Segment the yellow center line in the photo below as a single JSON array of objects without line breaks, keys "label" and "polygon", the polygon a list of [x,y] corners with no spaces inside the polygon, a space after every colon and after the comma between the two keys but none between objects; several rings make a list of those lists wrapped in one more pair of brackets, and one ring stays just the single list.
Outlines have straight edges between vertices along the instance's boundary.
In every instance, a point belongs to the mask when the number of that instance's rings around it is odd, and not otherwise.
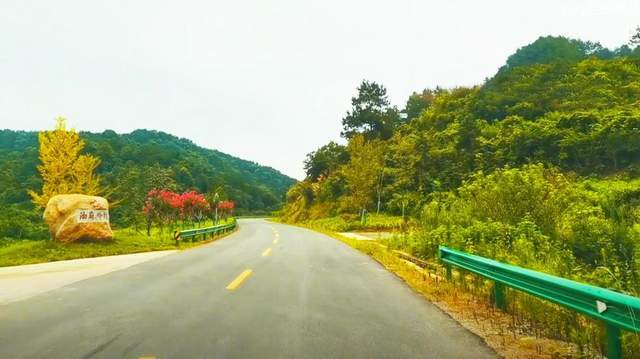
[{"label": "yellow center line", "polygon": [[238,288],[252,273],[252,269],[247,269],[244,271],[231,282],[226,288],[228,290],[234,290]]},{"label": "yellow center line", "polygon": [[271,254],[272,250],[271,248],[267,248],[262,254],[263,258],[265,256],[269,256]]}]

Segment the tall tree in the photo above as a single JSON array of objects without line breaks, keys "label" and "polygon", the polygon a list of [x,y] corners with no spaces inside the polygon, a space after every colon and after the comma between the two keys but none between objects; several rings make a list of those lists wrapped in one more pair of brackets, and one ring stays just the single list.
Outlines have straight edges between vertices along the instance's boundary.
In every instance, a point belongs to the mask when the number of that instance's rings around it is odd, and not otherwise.
[{"label": "tall tree", "polygon": [[350,192],[351,202],[363,213],[371,204],[375,192],[380,199],[382,188],[382,183],[384,167],[384,155],[385,151],[383,141],[377,140],[365,141],[364,136],[359,133],[350,140],[348,148],[351,158],[350,162],[344,166],[343,171]]},{"label": "tall tree", "polygon": [[387,139],[391,137],[394,130],[400,122],[399,112],[395,107],[391,107],[387,96],[387,92],[385,87],[374,82],[363,81],[358,88],[358,96],[351,99],[352,108],[342,120],[343,128],[341,135],[346,138],[350,138],[357,134],[363,134],[366,139]]},{"label": "tall tree", "polygon": [[38,167],[39,172],[43,180],[42,194],[29,190],[33,203],[40,208],[44,208],[51,197],[58,194],[79,193],[93,195],[100,194],[103,190],[100,184],[100,177],[93,173],[101,162],[96,156],[79,154],[84,147],[84,142],[74,129],[66,130],[66,119],[58,116],[55,131],[46,131],[39,133],[39,156],[41,163]]},{"label": "tall tree", "polygon": [[629,42],[630,42],[631,45],[640,45],[640,26],[639,26],[635,29],[635,33],[632,36]]},{"label": "tall tree", "polygon": [[331,141],[331,142],[308,154],[304,162],[304,168],[308,178],[314,180],[321,176],[326,176],[338,169],[338,167],[348,162],[349,158],[349,153],[346,147],[335,142]]},{"label": "tall tree", "polygon": [[430,107],[434,100],[436,95],[440,90],[438,89],[434,90],[428,89],[424,89],[421,93],[415,92],[408,98],[407,102],[403,111],[406,115],[406,120],[409,121],[413,119],[418,117],[423,111]]},{"label": "tall tree", "polygon": [[585,51],[595,51],[596,44],[583,42],[578,40],[570,39],[563,37],[546,36],[538,38],[535,42],[520,48],[512,55],[507,60],[506,65],[501,70],[503,71],[507,69],[522,66],[536,64],[544,64],[556,62],[577,62],[587,57]]}]

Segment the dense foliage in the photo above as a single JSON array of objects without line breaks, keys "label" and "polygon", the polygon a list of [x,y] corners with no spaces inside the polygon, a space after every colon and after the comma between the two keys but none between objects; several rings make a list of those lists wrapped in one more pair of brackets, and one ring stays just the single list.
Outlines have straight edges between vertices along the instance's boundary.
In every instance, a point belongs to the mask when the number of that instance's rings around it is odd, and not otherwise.
[{"label": "dense foliage", "polygon": [[[623,47],[609,51],[598,44],[557,37],[545,37],[518,50],[496,74],[479,87],[426,90],[412,94],[401,112],[389,104],[384,86],[364,81],[352,101],[353,108],[343,120],[346,146],[331,143],[310,154],[305,162],[308,178],[290,188],[282,217],[291,221],[312,221],[335,216],[358,216],[364,211],[401,215],[410,214],[415,225],[413,234],[397,245],[426,258],[434,258],[438,244],[444,244],[545,271],[628,291],[640,292],[640,166],[640,48]],[[405,115],[388,122],[390,113]]]},{"label": "dense foliage", "polygon": [[93,174],[100,163],[99,159],[94,155],[81,154],[84,147],[84,142],[76,131],[66,129],[66,119],[58,116],[56,127],[53,131],[43,131],[38,134],[39,144],[39,155],[40,163],[38,170],[43,181],[42,194],[32,190],[28,191],[33,203],[40,209],[44,209],[52,196],[67,193],[80,193],[90,195],[99,195],[103,190],[100,185],[100,177]]},{"label": "dense foliage", "polygon": [[[187,139],[180,139],[162,132],[143,130],[137,130],[128,134],[118,134],[112,131],[97,133],[80,132],[80,137],[84,143],[83,155],[94,155],[102,161],[95,171],[105,188],[104,194],[113,204],[111,219],[116,226],[142,225],[144,221],[142,210],[148,191],[154,188],[161,188],[180,192],[197,191],[209,197],[222,199],[233,198],[240,213],[275,210],[279,207],[286,191],[294,180],[271,168],[236,158],[218,151],[200,148]],[[38,132],[0,130],[0,204],[4,207],[0,214],[0,237],[23,238],[47,238],[39,212],[34,208],[27,190],[41,190],[42,179],[36,170],[41,163],[38,156]]]},{"label": "dense foliage", "polygon": [[[359,95],[352,99],[353,109],[342,119],[347,146],[331,143],[309,154],[305,163],[308,178],[289,189],[281,219],[339,231],[353,229],[399,229],[405,234],[384,240],[389,246],[435,262],[440,244],[503,261],[640,296],[640,46],[609,50],[596,43],[546,36],[518,50],[498,72],[482,85],[468,88],[423,90],[412,94],[401,112],[389,104],[384,86],[365,81],[358,89]],[[602,349],[597,327],[587,325],[575,314],[527,297],[514,294],[508,299],[513,315],[529,317],[545,334],[579,343],[587,352]],[[630,334],[624,342],[627,356],[638,357],[640,342]],[[368,225],[366,212],[380,212],[371,218],[390,218],[388,226]],[[480,280],[474,291],[488,295]],[[640,29],[631,42],[631,46],[640,44]]]}]

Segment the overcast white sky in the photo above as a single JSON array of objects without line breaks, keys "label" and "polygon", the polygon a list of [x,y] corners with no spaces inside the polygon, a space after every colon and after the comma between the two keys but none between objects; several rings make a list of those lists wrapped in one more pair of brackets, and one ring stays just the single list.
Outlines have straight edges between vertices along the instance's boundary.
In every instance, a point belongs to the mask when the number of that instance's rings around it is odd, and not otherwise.
[{"label": "overcast white sky", "polygon": [[224,1],[160,1],[156,0],[62,1],[1,0],[0,9],[0,128],[35,130],[52,128],[56,116],[63,115],[77,130],[129,132],[138,128],[156,129],[193,140],[197,144],[268,165],[296,178],[303,178],[302,162],[305,154],[329,141],[339,139],[340,122],[362,78],[384,83],[394,104],[401,106],[412,91],[439,85],[445,87],[477,84],[493,74],[515,50],[542,35],[561,35],[600,42],[609,48],[625,44],[640,21],[640,1],[533,0],[529,1],[433,1],[419,0],[371,1],[232,0]]}]

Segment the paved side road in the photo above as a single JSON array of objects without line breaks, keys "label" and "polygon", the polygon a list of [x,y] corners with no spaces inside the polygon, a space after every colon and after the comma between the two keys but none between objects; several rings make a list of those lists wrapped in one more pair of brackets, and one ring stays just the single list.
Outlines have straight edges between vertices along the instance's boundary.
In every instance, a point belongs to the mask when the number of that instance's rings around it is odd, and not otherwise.
[{"label": "paved side road", "polygon": [[24,300],[0,306],[0,358],[136,358],[145,357],[168,358],[487,358],[496,356],[483,342],[414,292],[401,281],[368,257],[324,235],[299,228],[257,220],[241,220],[239,231],[226,238],[198,248],[180,252],[97,277],[88,279]]}]

